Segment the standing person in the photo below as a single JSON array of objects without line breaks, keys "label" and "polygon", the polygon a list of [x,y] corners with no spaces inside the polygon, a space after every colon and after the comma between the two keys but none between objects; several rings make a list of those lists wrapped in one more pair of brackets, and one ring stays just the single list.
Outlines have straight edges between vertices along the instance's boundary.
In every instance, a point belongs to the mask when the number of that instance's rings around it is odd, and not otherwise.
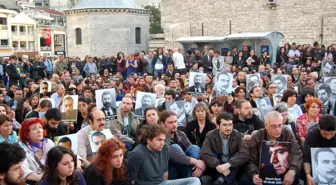
[{"label": "standing person", "polygon": [[48,58],[44,58],[44,65],[46,66],[46,70],[47,78],[50,79],[53,73],[53,65],[50,59]]},{"label": "standing person", "polygon": [[22,165],[22,161],[25,159],[26,155],[25,151],[17,144],[12,144],[5,142],[1,143],[0,144],[0,184],[5,185],[20,185],[25,184],[24,173],[25,173],[24,169]]},{"label": "standing person", "polygon": [[43,61],[42,62],[42,57],[37,55],[35,61],[33,63],[32,76],[35,81],[42,78],[42,79],[46,77],[45,71],[46,67]]},{"label": "standing person", "polygon": [[117,60],[117,66],[118,72],[121,72],[123,76],[124,79],[126,76],[125,72],[126,70],[126,60],[124,54],[122,52],[118,52],[120,53],[117,53],[117,57],[116,62]]},{"label": "standing person", "polygon": [[59,58],[56,62],[55,60],[55,64],[56,68],[55,73],[61,76],[61,73],[62,75],[65,71],[66,70],[68,69],[68,64],[67,64],[65,59],[64,61],[64,56],[59,56]]},{"label": "standing person", "polygon": [[90,77],[88,76],[95,74],[93,75],[98,74],[98,71],[97,64],[93,62],[93,58],[92,57],[88,57],[88,61],[85,65],[83,69],[83,70],[85,73],[86,77]]},{"label": "standing person", "polygon": [[212,67],[213,65],[212,72],[213,76],[215,76],[218,74],[216,73],[224,72],[224,57],[220,55],[220,51],[217,51],[217,49],[214,53],[214,58],[213,56],[211,63],[212,61]]},{"label": "standing person", "polygon": [[180,53],[179,48],[174,48],[173,60],[174,64],[175,67],[180,74],[184,74],[186,69],[186,67],[183,55]]},{"label": "standing person", "polygon": [[9,57],[9,65],[6,66],[6,73],[8,74],[9,80],[9,86],[13,84],[17,85],[19,84],[19,80],[22,79],[26,78],[26,74],[20,74],[21,72],[17,70],[18,61],[17,57],[13,55]]},{"label": "standing person", "polygon": [[147,61],[145,69],[147,73],[151,76],[153,76],[154,72],[153,74],[153,68],[152,64],[153,58],[153,53],[151,52],[149,52],[146,59],[147,59]]},{"label": "standing person", "polygon": [[130,54],[128,59],[126,63],[126,70],[127,68],[126,74],[126,78],[132,74],[132,73],[136,73],[136,69],[138,66],[138,65],[135,59],[134,60],[134,55],[132,54]]},{"label": "standing person", "polygon": [[61,185],[86,185],[86,181],[81,173],[76,171],[76,157],[70,149],[61,146],[57,146],[49,150],[47,157],[46,164],[46,169],[44,175],[42,179],[39,183],[39,185],[52,185],[56,184]]},{"label": "standing person", "polygon": [[145,127],[142,133],[141,143],[130,153],[129,157],[129,161],[127,167],[129,180],[134,181],[134,185],[200,185],[199,179],[194,177],[182,179],[172,180],[168,180],[168,170],[169,152],[169,148],[167,144],[165,144],[166,134],[166,130],[163,126],[155,124],[150,124]]},{"label": "standing person", "polygon": [[166,71],[168,64],[168,57],[163,55],[163,50],[162,48],[158,48],[156,52],[156,54],[153,58],[152,65],[152,69],[153,67],[155,77],[161,77],[161,73],[162,74]]},{"label": "standing person", "polygon": [[132,185],[132,183],[127,179],[124,159],[124,155],[126,150],[125,146],[122,142],[117,139],[108,139],[102,143],[98,150],[98,154],[93,160],[91,164],[84,172],[84,176],[86,180],[87,185]]}]

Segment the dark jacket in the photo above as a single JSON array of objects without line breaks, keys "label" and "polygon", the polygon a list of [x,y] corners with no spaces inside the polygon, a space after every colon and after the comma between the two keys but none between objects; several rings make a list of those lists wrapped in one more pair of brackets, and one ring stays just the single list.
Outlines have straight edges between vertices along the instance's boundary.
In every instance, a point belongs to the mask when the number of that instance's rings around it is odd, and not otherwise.
[{"label": "dark jacket", "polygon": [[184,131],[191,143],[200,146],[201,148],[206,137],[207,133],[215,129],[216,129],[216,125],[209,120],[206,120],[206,122],[203,130],[200,134],[198,122],[197,120],[193,120],[187,124],[184,130]]},{"label": "dark jacket", "polygon": [[55,137],[60,136],[66,135],[68,134],[67,131],[66,125],[62,123],[60,123],[56,129],[51,128],[48,124],[44,124],[44,129],[46,132],[46,137],[44,138],[48,138],[51,139],[53,142],[55,138]]},{"label": "dark jacket", "polygon": [[[289,170],[293,170],[297,173],[296,174],[300,173],[301,168],[303,159],[302,152],[298,143],[293,133],[288,128],[284,127],[282,130],[282,133],[279,139],[279,141],[285,142],[289,142],[291,143],[289,151]],[[260,129],[262,130],[258,130],[254,135],[253,133],[250,143],[250,159],[248,167],[248,174],[250,178],[253,178],[253,176],[259,174],[260,153],[262,141],[267,140],[267,133],[266,129]]]},{"label": "dark jacket", "polygon": [[45,71],[46,67],[44,63],[43,62],[39,62],[35,61],[33,64],[32,75],[33,79],[38,79],[39,77],[43,79],[45,76],[46,75],[44,69]]},{"label": "dark jacket", "polygon": [[303,162],[306,163],[312,164],[311,157],[311,148],[326,148],[335,147],[336,145],[336,135],[334,135],[334,137],[332,139],[328,140],[322,137],[321,132],[320,134],[320,129],[316,126],[315,128],[311,128],[308,132],[306,138],[303,149]]},{"label": "dark jacket", "polygon": [[165,72],[167,69],[168,63],[172,63],[172,59],[171,58],[167,56],[167,57],[163,55],[162,54],[162,59],[160,59],[158,55],[155,55],[153,58],[152,63],[152,67],[154,71],[155,69],[155,65],[157,61],[161,60],[162,64],[163,64],[164,68],[163,68]]},{"label": "dark jacket", "polygon": [[109,184],[107,184],[102,173],[98,173],[96,169],[93,165],[91,165],[84,171],[83,175],[86,181],[87,185],[132,185],[132,183],[130,181],[126,180],[121,180],[113,179],[111,183]]},{"label": "dark jacket", "polygon": [[211,71],[212,71],[212,62],[213,56],[208,57],[206,54],[203,58],[203,61],[199,67],[203,67],[204,68],[204,72]]},{"label": "dark jacket", "polygon": [[[209,132],[206,137],[202,147],[200,155],[201,159],[205,162],[208,167],[215,169],[220,164],[219,160],[215,157],[213,153],[214,153],[218,156],[222,156],[223,155],[222,150],[222,140],[220,134],[219,129],[215,129],[215,130]],[[247,146],[243,138],[243,135],[236,130],[233,130],[231,134],[230,134],[228,146],[229,146],[229,159],[228,163],[230,163],[231,167],[235,168],[241,166],[245,163],[249,161],[250,157],[249,151]]]},{"label": "dark jacket", "polygon": [[264,128],[264,124],[260,119],[259,117],[254,114],[253,115],[251,119],[244,120],[246,121],[241,121],[237,115],[235,115],[233,121],[234,129],[238,130],[241,133],[247,134],[251,134],[254,130],[258,130]]},{"label": "dark jacket", "polygon": [[16,84],[17,86],[19,79],[20,81],[20,75],[17,70],[15,65],[13,64],[8,64],[10,65],[6,66],[6,71],[8,75],[9,79],[9,83],[12,84]]}]

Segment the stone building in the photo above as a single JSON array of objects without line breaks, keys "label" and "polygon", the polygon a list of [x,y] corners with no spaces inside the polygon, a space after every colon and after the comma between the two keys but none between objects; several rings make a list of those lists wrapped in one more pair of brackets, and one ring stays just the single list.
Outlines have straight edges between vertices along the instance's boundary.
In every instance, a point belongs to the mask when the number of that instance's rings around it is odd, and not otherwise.
[{"label": "stone building", "polygon": [[[311,44],[315,41],[327,45],[335,43],[336,39],[336,0],[307,0],[303,1],[293,0],[256,0],[252,1],[234,0],[210,0],[206,1],[200,0],[162,0],[161,5],[161,20],[165,35],[165,47],[172,47],[171,42],[183,36],[201,36],[218,35],[227,36],[231,33],[246,32],[263,32],[276,31],[284,34],[284,38],[280,42],[281,45],[287,42],[301,44],[307,43]],[[174,43],[175,46],[182,46],[177,43]]]},{"label": "stone building", "polygon": [[115,55],[120,51],[127,53],[132,53],[144,50],[147,51],[147,42],[149,34],[149,12],[138,5],[132,0],[82,0],[70,10],[66,11],[67,21],[67,32],[68,36],[67,43],[69,56],[78,56],[82,58],[87,55],[96,56],[109,55],[107,56]]}]

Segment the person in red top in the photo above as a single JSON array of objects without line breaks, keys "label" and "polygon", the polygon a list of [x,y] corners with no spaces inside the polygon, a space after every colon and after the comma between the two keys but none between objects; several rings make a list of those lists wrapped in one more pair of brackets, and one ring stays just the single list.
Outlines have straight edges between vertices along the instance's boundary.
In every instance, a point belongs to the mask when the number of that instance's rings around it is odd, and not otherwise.
[{"label": "person in red top", "polygon": [[312,123],[318,123],[319,119],[322,115],[319,113],[321,109],[322,105],[322,103],[320,99],[313,97],[307,100],[305,104],[305,109],[306,107],[307,112],[297,118],[296,123],[296,129],[302,143],[304,143],[305,139],[307,133],[309,128],[314,124]]}]

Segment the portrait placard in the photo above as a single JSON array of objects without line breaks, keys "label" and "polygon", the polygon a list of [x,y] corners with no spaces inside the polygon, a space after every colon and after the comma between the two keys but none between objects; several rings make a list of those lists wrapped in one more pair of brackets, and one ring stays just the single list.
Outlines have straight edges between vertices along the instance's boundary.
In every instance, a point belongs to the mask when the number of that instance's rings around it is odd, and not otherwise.
[{"label": "portrait placard", "polygon": [[62,120],[65,121],[77,121],[77,116],[78,108],[77,110],[78,104],[78,95],[65,95],[62,101],[61,108]]},{"label": "portrait placard", "polygon": [[150,106],[155,106],[156,101],[156,97],[157,95],[153,93],[141,92],[137,92],[136,99],[135,109],[134,114],[137,118],[143,118],[144,116],[144,112],[145,108],[149,107]]},{"label": "portrait placard", "polygon": [[213,91],[214,89],[216,96],[226,96],[231,95],[232,91],[233,74],[231,73],[221,72],[216,74],[216,78],[214,87]]},{"label": "portrait placard", "polygon": [[62,146],[72,150],[75,153],[73,154],[77,154],[77,142],[78,144],[77,139],[77,132],[76,134],[72,134],[60,136],[55,137],[54,142],[56,147],[57,146]]},{"label": "portrait placard", "polygon": [[287,75],[272,75],[271,79],[271,83],[272,83],[276,85],[278,94],[283,94],[283,93],[287,88]]},{"label": "portrait placard", "polygon": [[267,141],[263,141],[261,147],[260,165],[259,166],[260,173],[259,177],[263,180],[263,185],[279,185],[283,184],[283,180],[284,176],[289,169],[289,165],[290,153],[289,154],[291,142]]},{"label": "portrait placard", "polygon": [[185,106],[185,101],[183,100],[179,101],[175,101],[167,103],[166,104],[166,108],[169,110],[174,112],[175,114],[176,112],[177,118],[177,122],[178,126],[185,126],[186,124],[186,115],[185,111],[186,113]]},{"label": "portrait placard", "polygon": [[91,149],[93,154],[97,154],[96,153],[103,142],[104,141],[111,138],[115,138],[114,137],[111,132],[110,129],[105,129],[101,131],[91,131],[88,136],[90,143]]},{"label": "portrait placard", "polygon": [[330,148],[324,147],[326,148],[311,148],[311,154],[312,174],[314,179],[315,185],[335,185],[336,183],[336,167],[335,169],[336,163],[336,147],[332,147]]},{"label": "portrait placard", "polygon": [[113,88],[109,89],[100,89],[95,91],[96,102],[97,108],[101,110],[105,115],[106,120],[111,120],[115,119],[116,115],[116,100],[115,89]]},{"label": "portrait placard", "polygon": [[192,72],[190,72],[189,77],[189,92],[197,94],[200,94],[205,92],[206,80],[206,73]]}]

